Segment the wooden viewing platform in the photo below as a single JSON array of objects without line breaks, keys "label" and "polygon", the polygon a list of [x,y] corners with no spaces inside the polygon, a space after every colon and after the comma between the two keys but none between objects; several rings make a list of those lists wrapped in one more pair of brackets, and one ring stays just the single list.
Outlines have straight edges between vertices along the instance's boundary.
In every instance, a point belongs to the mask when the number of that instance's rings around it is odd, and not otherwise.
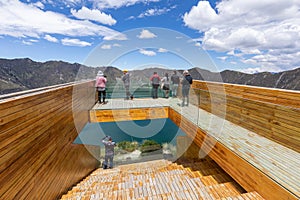
[{"label": "wooden viewing platform", "polygon": [[[0,199],[58,199],[76,184],[80,185],[85,176],[88,181],[82,184],[89,185],[92,179],[98,179],[96,173],[107,180],[105,186],[96,181],[91,187],[97,188],[110,198],[117,195],[143,198],[139,195],[145,195],[151,187],[148,183],[156,178],[161,181],[167,176],[169,181],[176,181],[182,188],[176,184],[164,186],[156,183],[155,194],[148,195],[149,199],[172,199],[172,195],[179,199],[195,199],[203,197],[203,199],[248,199],[263,198],[269,200],[300,199],[300,92],[284,90],[198,81],[194,81],[190,93],[191,101],[189,107],[181,107],[177,105],[181,100],[175,98],[163,99],[137,99],[126,101],[119,99],[110,100],[106,105],[95,105],[96,100],[94,80],[40,89],[35,91],[6,96],[0,100]],[[193,161],[185,163],[173,163],[163,160],[123,166],[108,170],[96,169],[100,166],[98,159],[94,157],[100,151],[99,147],[73,143],[87,123],[150,119],[168,118],[176,124],[208,157],[204,158],[214,160],[205,163],[215,162],[211,169],[204,170],[198,169],[205,166],[197,161]],[[91,193],[93,198],[98,198],[97,194],[74,187],[80,193]],[[131,178],[136,187],[117,177]],[[158,175],[151,170],[151,166],[164,165],[157,170]],[[113,188],[116,193],[105,193],[104,188]],[[137,173],[140,169],[147,174],[146,178]],[[177,171],[184,176],[173,175]],[[140,178],[147,181],[140,184]],[[221,190],[222,189],[232,187],[232,190]],[[237,196],[233,196],[233,191],[238,192]],[[214,175],[216,171],[223,175]],[[219,182],[215,186],[210,184]],[[129,170],[128,174],[123,170]],[[115,180],[120,181],[118,185]]]},{"label": "wooden viewing platform", "polygon": [[[265,197],[282,199],[296,199],[300,197],[300,153],[231,122],[210,113],[191,104],[184,107],[180,106],[181,100],[176,98],[160,98],[158,99],[136,99],[132,100],[114,99],[109,100],[105,105],[96,104],[90,112],[90,118],[92,122],[101,122],[131,120],[151,119],[156,118],[170,118],[181,128],[200,146],[208,151],[207,153],[217,160],[218,164],[221,166],[244,187],[265,193]],[[209,153],[210,149],[214,149],[214,143],[223,149],[213,150]],[[202,136],[198,133],[201,132]]]}]

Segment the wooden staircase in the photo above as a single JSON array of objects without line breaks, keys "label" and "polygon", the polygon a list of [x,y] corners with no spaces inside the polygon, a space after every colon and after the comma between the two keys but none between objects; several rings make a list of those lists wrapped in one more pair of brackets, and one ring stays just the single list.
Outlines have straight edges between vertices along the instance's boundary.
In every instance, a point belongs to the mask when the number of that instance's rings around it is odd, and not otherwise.
[{"label": "wooden staircase", "polygon": [[116,199],[120,200],[135,199],[147,200],[154,199],[206,199],[213,200],[217,199],[244,200],[257,200],[264,199],[256,192],[247,192],[242,188],[210,158],[196,160],[186,159],[180,159],[175,163],[165,160],[159,160],[118,166],[112,169],[104,170],[100,168],[96,170],[75,186],[66,194],[61,197],[62,200],[85,200],[108,199],[106,200]]}]

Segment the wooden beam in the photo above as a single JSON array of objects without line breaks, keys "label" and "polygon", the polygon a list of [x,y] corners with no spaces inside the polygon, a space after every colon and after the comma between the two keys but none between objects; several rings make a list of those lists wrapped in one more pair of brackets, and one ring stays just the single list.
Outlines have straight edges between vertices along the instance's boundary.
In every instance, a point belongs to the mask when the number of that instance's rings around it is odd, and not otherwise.
[{"label": "wooden beam", "polygon": [[90,110],[90,122],[108,122],[119,121],[138,120],[155,119],[164,118],[168,118],[168,107],[161,107],[153,108],[155,107],[151,108],[139,108],[125,109],[105,110]]}]

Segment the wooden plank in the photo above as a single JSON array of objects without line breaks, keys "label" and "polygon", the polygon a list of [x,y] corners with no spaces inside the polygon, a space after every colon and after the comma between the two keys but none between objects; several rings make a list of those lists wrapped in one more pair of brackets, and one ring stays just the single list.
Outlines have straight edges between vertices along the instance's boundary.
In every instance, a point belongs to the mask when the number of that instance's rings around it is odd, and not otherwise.
[{"label": "wooden plank", "polygon": [[[78,91],[86,95],[74,95],[72,86],[57,88],[55,90],[30,94],[24,97],[16,97],[1,102],[0,107],[4,109],[4,113],[1,109],[0,125],[1,131],[0,137],[4,140],[0,141],[2,160],[0,180],[0,199],[11,199],[15,198],[22,199],[34,199],[43,197],[43,199],[56,199],[68,188],[76,181],[80,180],[96,167],[97,161],[84,146],[71,144],[77,135],[77,132],[88,119],[88,114],[87,110],[93,106],[85,99],[90,96],[86,90],[89,90],[85,82]],[[78,106],[75,117],[83,121],[75,128],[72,102]]]},{"label": "wooden plank", "polygon": [[[264,198],[269,199],[297,199],[297,197],[275,182],[271,178],[267,176],[259,170],[253,167],[252,165],[242,158],[238,156],[221,143],[216,140],[207,134],[199,128],[197,128],[197,133],[196,137],[192,136],[189,137],[194,138],[194,142],[195,142],[212,158],[231,176],[244,188],[248,191],[258,191]],[[181,123],[178,124],[174,121],[186,134],[190,134],[189,130],[186,126],[182,126],[182,124],[187,123],[188,120],[182,116]],[[173,112],[170,112],[170,119],[173,120]],[[265,187],[260,187],[263,185]]]},{"label": "wooden plank", "polygon": [[90,122],[104,122],[119,121],[138,120],[153,119],[164,118],[168,118],[168,107],[156,107],[158,108],[153,108],[133,109],[127,109],[107,110],[91,110],[90,113]]}]

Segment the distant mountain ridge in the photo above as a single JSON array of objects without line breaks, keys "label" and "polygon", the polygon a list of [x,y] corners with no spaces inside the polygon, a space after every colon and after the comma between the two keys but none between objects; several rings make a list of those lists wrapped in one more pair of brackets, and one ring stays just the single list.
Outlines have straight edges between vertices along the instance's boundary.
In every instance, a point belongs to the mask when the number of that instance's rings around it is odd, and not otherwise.
[{"label": "distant mountain ridge", "polygon": [[[75,63],[72,64],[67,62],[59,61],[35,62],[28,58],[22,59],[0,59],[0,94],[6,94],[31,89],[66,83],[84,79],[94,79],[98,71],[102,70],[107,77],[109,83],[115,83],[122,75],[122,71],[117,68],[109,66],[95,68]],[[262,72],[264,73],[248,74],[236,71],[226,70],[218,73],[198,68],[193,68],[188,70],[192,75],[194,79],[200,80],[220,82],[247,85],[294,90],[300,90],[300,68],[288,71],[278,73]],[[171,75],[173,71],[172,69],[152,68],[137,70],[130,71],[132,82],[139,86],[149,83],[149,78],[156,70],[160,76],[167,72]],[[177,70],[179,75],[184,70]]]}]

